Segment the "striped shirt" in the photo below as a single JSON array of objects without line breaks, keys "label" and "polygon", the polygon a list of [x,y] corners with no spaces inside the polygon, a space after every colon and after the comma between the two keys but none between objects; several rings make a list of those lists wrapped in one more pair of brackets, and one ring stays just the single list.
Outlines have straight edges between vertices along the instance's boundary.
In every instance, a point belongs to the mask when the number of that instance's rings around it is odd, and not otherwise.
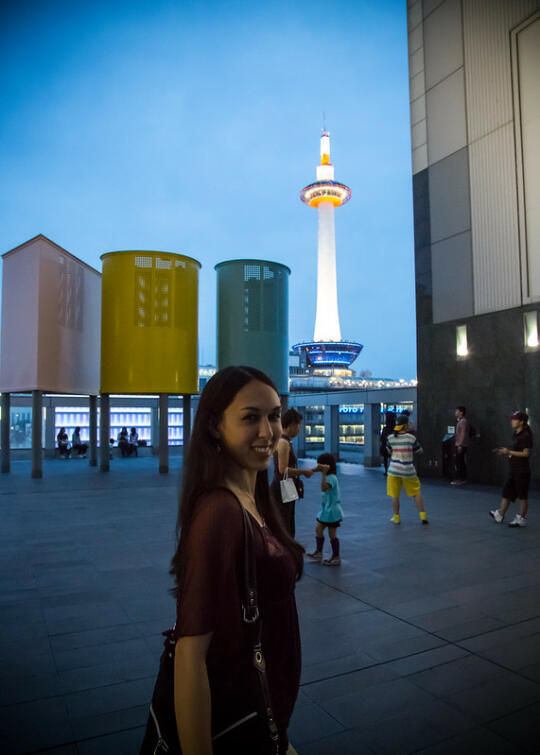
[{"label": "striped shirt", "polygon": [[388,475],[398,477],[404,477],[411,478],[417,476],[413,461],[413,453],[422,453],[422,448],[415,436],[408,432],[401,434],[390,434],[387,439],[387,448],[391,457],[388,470]]}]

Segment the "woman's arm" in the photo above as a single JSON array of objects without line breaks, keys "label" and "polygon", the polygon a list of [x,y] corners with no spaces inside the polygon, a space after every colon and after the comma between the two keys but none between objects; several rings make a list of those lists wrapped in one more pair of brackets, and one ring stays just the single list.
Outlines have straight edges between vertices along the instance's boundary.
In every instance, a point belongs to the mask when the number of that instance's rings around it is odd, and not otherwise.
[{"label": "woman's arm", "polygon": [[206,663],[206,656],[213,632],[202,635],[180,637],[176,644],[174,682],[174,699],[177,727],[183,755],[212,755],[211,724],[211,698]]},{"label": "woman's arm", "polygon": [[286,470],[289,477],[297,477],[304,476],[308,478],[312,476],[313,470],[309,469],[300,469],[288,466],[290,447],[289,442],[284,439],[279,439],[277,448],[278,458],[278,467],[280,475],[284,475]]},{"label": "woman's arm", "polygon": [[530,448],[526,448],[522,451],[512,450],[504,447],[497,450],[500,455],[505,455],[517,457],[524,457],[526,458],[530,456]]}]

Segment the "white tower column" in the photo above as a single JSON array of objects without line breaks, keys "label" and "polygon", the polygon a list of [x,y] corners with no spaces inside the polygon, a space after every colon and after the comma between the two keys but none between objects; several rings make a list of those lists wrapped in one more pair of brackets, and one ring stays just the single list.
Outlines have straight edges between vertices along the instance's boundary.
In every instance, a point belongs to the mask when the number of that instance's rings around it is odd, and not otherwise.
[{"label": "white tower column", "polygon": [[324,201],[318,205],[318,252],[317,303],[314,341],[341,341],[341,336],[338,308],[335,241],[334,218],[334,206],[332,202]]}]

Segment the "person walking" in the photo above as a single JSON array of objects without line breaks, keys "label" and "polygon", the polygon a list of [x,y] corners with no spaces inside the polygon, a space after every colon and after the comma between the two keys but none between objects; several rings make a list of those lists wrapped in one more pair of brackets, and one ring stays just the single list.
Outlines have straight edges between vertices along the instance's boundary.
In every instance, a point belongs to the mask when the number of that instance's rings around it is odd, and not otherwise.
[{"label": "person walking", "polygon": [[[317,516],[316,535],[316,548],[314,552],[306,555],[313,561],[319,561],[328,566],[337,566],[341,565],[340,550],[340,543],[336,532],[343,519],[340,490],[337,474],[337,467],[334,455],[325,453],[318,457],[317,462],[322,472],[321,488],[322,496],[321,507]],[[328,528],[332,553],[331,558],[323,560],[324,532],[325,528]]]},{"label": "person walking", "polygon": [[295,501],[282,502],[280,483],[286,476],[293,479],[300,500],[304,497],[304,486],[301,475],[309,479],[315,471],[320,471],[316,468],[308,469],[299,469],[297,458],[291,442],[299,433],[303,419],[302,415],[294,408],[290,408],[283,413],[281,420],[283,430],[274,455],[274,472],[271,487],[271,492],[281,512],[287,530],[291,537],[295,537]]},{"label": "person walking", "polygon": [[529,417],[525,412],[516,411],[510,417],[513,431],[512,448],[503,447],[494,449],[497,454],[507,456],[509,460],[509,472],[502,491],[502,498],[499,508],[489,512],[496,523],[502,523],[510,503],[518,498],[519,502],[519,512],[509,524],[510,527],[523,527],[527,526],[528,500],[528,493],[531,475],[529,458],[533,445],[533,435],[528,423]]},{"label": "person walking", "polygon": [[392,498],[393,510],[393,515],[389,521],[397,525],[401,522],[400,513],[400,495],[403,486],[407,495],[414,498],[415,504],[418,510],[420,519],[423,525],[427,526],[428,522],[421,493],[421,485],[414,466],[413,459],[414,453],[422,453],[422,449],[416,437],[409,430],[409,414],[397,414],[394,432],[388,438],[387,444],[390,457],[387,480],[387,495]]},{"label": "person walking", "polygon": [[450,484],[454,486],[461,486],[467,482],[467,471],[466,456],[469,445],[470,429],[469,423],[466,417],[466,407],[461,405],[456,407],[455,412],[455,416],[457,420],[454,443],[454,463],[455,475]]},{"label": "person walking", "polygon": [[[300,638],[294,588],[303,571],[303,548],[288,535],[276,503],[270,497],[267,471],[282,431],[280,398],[273,383],[265,374],[251,367],[230,366],[219,371],[208,381],[201,394],[183,474],[177,526],[178,544],[170,567],[176,583],[177,617],[174,633],[174,708],[182,755],[208,755],[228,752],[238,755],[267,754],[268,732],[257,709],[257,672],[253,664],[252,647],[241,607],[246,572],[243,507],[251,524],[256,563],[258,604],[262,626],[261,643],[273,713],[279,736],[278,753],[287,753],[289,722],[299,690],[301,662]],[[152,753],[156,740],[150,740],[150,718],[141,753]]]}]

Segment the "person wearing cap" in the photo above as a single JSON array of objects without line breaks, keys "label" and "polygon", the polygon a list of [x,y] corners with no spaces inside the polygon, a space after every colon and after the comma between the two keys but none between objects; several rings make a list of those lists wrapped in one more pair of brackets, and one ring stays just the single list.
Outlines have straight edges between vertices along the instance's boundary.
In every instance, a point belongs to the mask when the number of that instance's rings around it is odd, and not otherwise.
[{"label": "person wearing cap", "polygon": [[390,457],[387,480],[387,495],[392,498],[393,510],[393,515],[390,520],[394,524],[400,524],[400,489],[404,486],[406,494],[414,499],[422,524],[427,525],[428,521],[423,502],[420,483],[413,461],[413,453],[422,453],[422,449],[415,435],[409,429],[409,413],[402,413],[397,415],[393,434],[388,435],[387,446]]},{"label": "person wearing cap", "polygon": [[509,460],[509,474],[503,487],[501,504],[498,509],[489,512],[496,523],[502,523],[510,503],[518,498],[520,510],[509,524],[510,527],[525,527],[527,523],[528,499],[528,492],[530,481],[530,466],[529,459],[533,443],[533,435],[528,424],[528,415],[524,412],[517,411],[510,415],[513,431],[513,443],[511,448],[502,447],[494,449],[497,454],[508,456]]}]

